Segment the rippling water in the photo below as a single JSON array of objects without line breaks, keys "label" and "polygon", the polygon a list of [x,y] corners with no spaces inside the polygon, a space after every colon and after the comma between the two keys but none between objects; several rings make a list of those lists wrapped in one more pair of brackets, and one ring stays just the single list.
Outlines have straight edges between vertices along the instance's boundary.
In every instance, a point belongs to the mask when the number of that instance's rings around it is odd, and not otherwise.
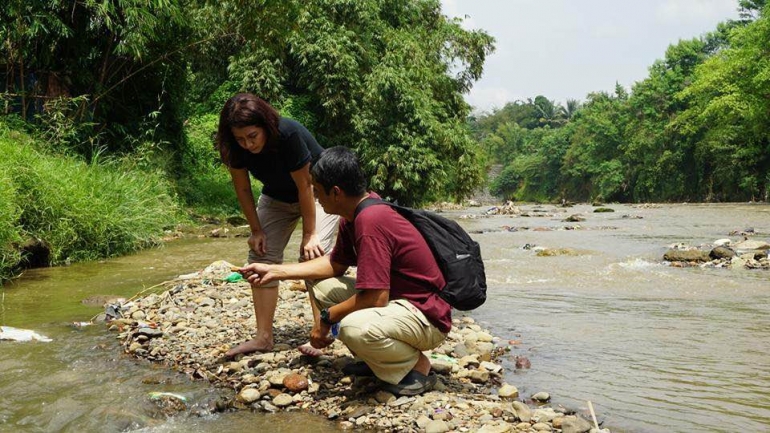
[{"label": "rippling water", "polygon": [[[531,228],[526,231],[476,234],[484,248],[491,301],[473,314],[501,335],[520,333],[525,342],[511,353],[528,356],[533,368],[512,374],[509,380],[519,386],[524,396],[544,389],[552,394],[554,403],[584,409],[588,399],[613,431],[654,432],[669,431],[702,432],[770,431],[770,302],[770,271],[687,268],[671,268],[659,262],[668,245],[679,241],[696,245],[728,237],[729,231],[755,227],[759,239],[770,240],[770,207],[765,205],[665,205],[659,209],[636,209],[626,206],[614,206],[616,213],[594,214],[588,206],[572,208],[557,218],[520,218],[498,217],[465,222],[471,230],[494,230],[502,225]],[[578,250],[577,256],[539,257],[521,247],[527,244]],[[562,228],[576,223],[562,223],[563,215],[584,214],[583,230],[532,231],[536,227]],[[625,218],[621,215],[644,217],[640,219]]]},{"label": "rippling water", "polygon": [[[729,237],[728,232],[753,227],[761,240],[770,240],[770,205],[666,205],[652,210],[614,204],[615,213],[595,214],[590,206],[576,206],[551,216],[531,218],[501,216],[460,221],[482,245],[489,285],[489,301],[471,314],[501,338],[523,340],[503,361],[509,372],[506,378],[524,396],[543,390],[550,392],[554,403],[583,411],[590,399],[601,421],[614,432],[725,432],[770,430],[770,287],[770,271],[671,268],[659,262],[668,245],[679,241],[695,245]],[[218,391],[121,355],[113,336],[99,327],[73,329],[68,322],[87,320],[100,309],[82,305],[79,300],[96,294],[130,296],[142,288],[202,267],[216,259],[241,262],[243,239],[174,242],[163,249],[99,263],[35,271],[2,290],[5,297],[0,305],[0,324],[34,329],[55,339],[49,344],[0,343],[0,430],[57,431],[142,429],[148,431],[198,431],[266,429],[270,431],[331,430],[334,426],[322,419],[301,414],[259,415],[246,412],[206,417],[184,416],[168,420],[156,413],[146,397],[149,391],[179,391],[196,404],[203,404]],[[526,245],[575,249],[576,255],[538,258]],[[514,370],[514,355],[527,355],[533,366],[528,370]],[[142,383],[147,375],[167,377],[162,386]],[[588,221],[565,224],[563,217],[581,213]],[[502,231],[501,226],[518,227],[520,231]],[[579,230],[563,230],[579,224]]]}]

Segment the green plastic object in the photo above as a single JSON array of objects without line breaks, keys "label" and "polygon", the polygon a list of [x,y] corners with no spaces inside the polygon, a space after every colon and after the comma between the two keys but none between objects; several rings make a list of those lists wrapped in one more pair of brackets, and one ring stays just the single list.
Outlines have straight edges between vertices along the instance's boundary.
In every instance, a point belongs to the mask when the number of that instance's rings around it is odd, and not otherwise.
[{"label": "green plastic object", "polygon": [[233,272],[228,275],[228,276],[224,278],[224,281],[232,283],[238,282],[240,281],[244,281],[243,275],[237,272]]}]

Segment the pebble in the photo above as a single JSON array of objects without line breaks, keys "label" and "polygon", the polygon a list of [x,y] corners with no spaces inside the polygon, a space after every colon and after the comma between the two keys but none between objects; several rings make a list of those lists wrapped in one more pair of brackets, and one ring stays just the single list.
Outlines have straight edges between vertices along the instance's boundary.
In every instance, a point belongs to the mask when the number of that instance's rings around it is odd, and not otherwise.
[{"label": "pebble", "polygon": [[[245,282],[227,282],[223,279],[231,273],[227,262],[216,262],[203,270],[166,283],[166,292],[135,299],[121,307],[124,318],[111,321],[106,325],[116,331],[126,353],[175,369],[194,379],[209,380],[213,386],[234,388],[231,400],[222,402],[221,407],[245,410],[252,407],[266,411],[303,410],[323,416],[344,430],[357,429],[414,432],[476,431],[486,433],[513,431],[550,431],[557,427],[550,422],[557,420],[564,433],[589,431],[591,426],[585,419],[542,408],[534,411],[518,399],[518,388],[499,381],[505,375],[502,355],[513,361],[508,340],[495,337],[472,318],[458,313],[446,341],[432,351],[426,353],[439,377],[435,389],[420,396],[397,396],[377,389],[375,378],[343,376],[340,368],[353,360],[352,355],[338,339],[317,358],[305,357],[296,348],[306,342],[312,325],[312,314],[302,282],[282,282],[274,323],[275,344],[272,352],[241,355],[225,362],[221,357],[232,345],[253,338],[254,321],[250,286]],[[546,403],[551,396],[541,391],[531,398]]]},{"label": "pebble", "polygon": [[278,395],[272,400],[272,404],[280,408],[281,407],[285,407],[291,405],[293,402],[293,398],[290,394],[282,393]]},{"label": "pebble", "polygon": [[448,432],[450,429],[449,425],[445,421],[441,420],[432,420],[426,425],[425,429],[426,433],[441,433]]},{"label": "pebble", "polygon": [[510,385],[506,383],[502,387],[498,389],[498,394],[501,398],[510,399],[517,398],[519,394],[518,389],[514,386]]},{"label": "pebble", "polygon": [[307,378],[300,374],[295,373],[291,373],[284,377],[282,384],[291,392],[300,392],[308,389],[309,384]]},{"label": "pebble", "polygon": [[238,399],[243,402],[248,404],[258,400],[262,396],[258,389],[252,388],[244,388],[238,395]]}]

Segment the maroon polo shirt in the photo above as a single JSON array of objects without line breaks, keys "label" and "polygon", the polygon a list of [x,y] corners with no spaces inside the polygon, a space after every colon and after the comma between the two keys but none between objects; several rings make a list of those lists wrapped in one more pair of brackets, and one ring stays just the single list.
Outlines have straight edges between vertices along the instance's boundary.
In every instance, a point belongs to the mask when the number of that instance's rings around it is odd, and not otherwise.
[{"label": "maroon polo shirt", "polygon": [[[448,333],[451,328],[451,306],[437,295],[436,290],[444,287],[445,281],[432,253],[422,236],[412,224],[390,207],[386,205],[374,205],[362,210],[353,223],[340,219],[338,237],[330,258],[334,262],[349,266],[357,266],[356,290],[385,289],[390,290],[389,299],[406,299],[424,314],[429,321],[443,333]],[[371,197],[379,197],[372,192]]]}]

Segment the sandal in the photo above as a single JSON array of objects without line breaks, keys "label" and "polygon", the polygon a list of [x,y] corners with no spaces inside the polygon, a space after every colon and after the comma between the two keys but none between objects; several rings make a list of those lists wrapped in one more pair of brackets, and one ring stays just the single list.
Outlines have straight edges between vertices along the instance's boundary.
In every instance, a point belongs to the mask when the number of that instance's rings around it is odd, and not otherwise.
[{"label": "sandal", "polygon": [[399,383],[395,385],[383,382],[381,389],[394,395],[409,396],[418,395],[428,391],[432,390],[437,382],[437,377],[435,373],[431,372],[426,376],[412,369]]},{"label": "sandal", "polygon": [[372,369],[363,361],[359,361],[355,362],[351,362],[344,366],[342,369],[343,374],[347,375],[351,375],[363,377],[370,377],[375,375]]}]

